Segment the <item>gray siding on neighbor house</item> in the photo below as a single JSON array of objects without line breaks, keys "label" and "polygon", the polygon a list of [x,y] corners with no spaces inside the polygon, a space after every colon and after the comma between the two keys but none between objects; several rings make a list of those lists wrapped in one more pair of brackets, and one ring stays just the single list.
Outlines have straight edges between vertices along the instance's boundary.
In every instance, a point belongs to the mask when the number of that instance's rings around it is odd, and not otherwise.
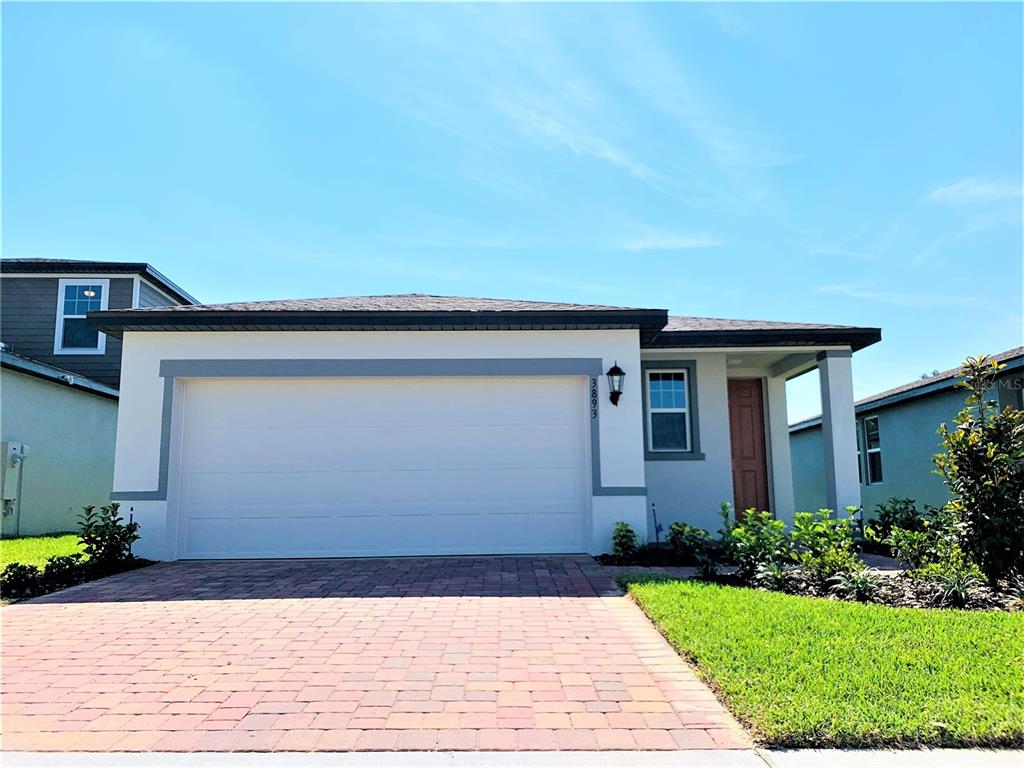
[{"label": "gray siding on neighbor house", "polygon": [[[121,340],[108,336],[106,340],[105,353],[101,355],[56,355],[54,351],[59,275],[52,278],[3,276],[0,280],[0,338],[16,354],[35,359],[52,366],[83,375],[114,387],[119,387],[121,356]],[[110,278],[108,309],[130,308],[132,304],[133,278]],[[67,275],[72,279],[79,276]]]},{"label": "gray siding on neighbor house", "polygon": [[178,302],[170,298],[145,282],[140,280],[139,303],[139,307],[156,307],[176,305]]},{"label": "gray siding on neighbor house", "polygon": [[[861,431],[864,418],[878,416],[883,476],[883,483],[869,485],[864,483],[867,477],[862,454],[862,505],[867,517],[874,516],[877,505],[894,496],[915,499],[920,507],[940,506],[950,499],[942,478],[934,473],[933,456],[942,449],[937,429],[942,422],[951,425],[956,414],[965,407],[966,392],[961,388],[943,390],[874,410],[867,406],[857,409],[857,427]],[[820,424],[791,433],[790,438],[796,508],[801,511],[817,509],[825,505],[824,466],[821,429]],[[998,385],[998,399],[1002,407],[1009,405],[1020,408],[1022,379],[1019,373],[1000,378]]]}]

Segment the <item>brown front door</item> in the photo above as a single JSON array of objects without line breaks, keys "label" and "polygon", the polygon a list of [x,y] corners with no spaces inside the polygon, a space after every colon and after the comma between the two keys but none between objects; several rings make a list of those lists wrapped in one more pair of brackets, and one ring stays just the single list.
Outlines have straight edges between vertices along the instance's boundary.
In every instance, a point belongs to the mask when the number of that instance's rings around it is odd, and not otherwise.
[{"label": "brown front door", "polygon": [[769,506],[762,387],[760,379],[729,379],[728,384],[728,396],[735,509],[739,518],[743,517],[743,512],[748,509],[767,510]]}]

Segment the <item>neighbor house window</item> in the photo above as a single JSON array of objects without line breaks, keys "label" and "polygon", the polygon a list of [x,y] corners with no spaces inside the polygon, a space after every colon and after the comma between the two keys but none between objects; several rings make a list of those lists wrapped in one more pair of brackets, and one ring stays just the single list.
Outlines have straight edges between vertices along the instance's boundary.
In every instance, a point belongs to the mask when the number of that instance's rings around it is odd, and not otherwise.
[{"label": "neighbor house window", "polygon": [[858,423],[857,436],[857,457],[858,479],[859,484],[863,484],[863,439],[862,441],[863,423]]},{"label": "neighbor house window", "polygon": [[85,316],[87,312],[103,310],[107,308],[109,280],[94,279],[84,280],[59,280],[55,335],[55,354],[99,354],[105,351],[105,336],[90,325]]},{"label": "neighbor house window", "polygon": [[878,417],[870,417],[864,419],[863,425],[864,439],[867,461],[867,481],[869,485],[882,483],[883,479],[882,459]]},{"label": "neighbor house window", "polygon": [[687,452],[691,450],[691,422],[688,372],[684,370],[649,370],[647,374],[648,432],[649,450],[653,452]]}]

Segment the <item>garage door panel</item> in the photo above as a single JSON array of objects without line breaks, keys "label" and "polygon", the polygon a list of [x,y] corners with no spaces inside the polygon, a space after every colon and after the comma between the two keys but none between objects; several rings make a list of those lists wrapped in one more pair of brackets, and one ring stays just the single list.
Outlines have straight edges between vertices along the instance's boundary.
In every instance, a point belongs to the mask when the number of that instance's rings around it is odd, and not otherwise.
[{"label": "garage door panel", "polygon": [[187,382],[183,431],[183,461],[179,483],[181,556],[188,557],[307,557],[353,555],[560,552],[583,551],[583,524],[589,496],[584,378],[502,378],[498,379],[219,380]]},{"label": "garage door panel", "polygon": [[369,471],[385,466],[395,469],[446,469],[454,463],[463,468],[467,456],[472,456],[474,465],[482,468],[564,466],[578,467],[580,462],[578,434],[583,426],[577,424],[567,424],[451,426],[403,426],[393,434],[399,441],[381,443],[381,427],[332,428],[212,427],[191,429],[187,437],[187,449],[191,465],[205,472],[312,471]]}]

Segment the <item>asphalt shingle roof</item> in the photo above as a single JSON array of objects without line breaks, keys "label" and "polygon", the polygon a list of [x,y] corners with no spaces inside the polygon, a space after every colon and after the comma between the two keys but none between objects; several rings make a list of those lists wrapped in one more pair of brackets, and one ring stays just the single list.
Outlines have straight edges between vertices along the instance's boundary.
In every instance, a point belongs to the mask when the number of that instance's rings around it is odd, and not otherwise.
[{"label": "asphalt shingle roof", "polygon": [[[874,394],[856,401],[853,406],[857,409],[863,409],[867,406],[903,395],[912,396],[915,391],[945,382],[952,386],[963,373],[963,366],[953,368]],[[1024,357],[1024,346],[1007,350],[989,357],[1000,363],[1007,363]],[[821,418],[820,414],[790,425],[791,430],[801,429],[806,427],[815,425]]]},{"label": "asphalt shingle roof", "polygon": [[399,294],[393,295],[353,296],[240,302],[140,309],[134,311],[147,312],[151,310],[183,312],[474,312],[534,312],[651,311],[646,309],[616,306],[468,297],[459,297],[422,294]]},{"label": "asphalt shingle roof", "polygon": [[852,326],[774,321],[676,316],[670,316],[663,332],[697,332],[731,330],[741,331],[762,330],[768,331],[789,329],[794,330],[845,330],[856,329]]}]

